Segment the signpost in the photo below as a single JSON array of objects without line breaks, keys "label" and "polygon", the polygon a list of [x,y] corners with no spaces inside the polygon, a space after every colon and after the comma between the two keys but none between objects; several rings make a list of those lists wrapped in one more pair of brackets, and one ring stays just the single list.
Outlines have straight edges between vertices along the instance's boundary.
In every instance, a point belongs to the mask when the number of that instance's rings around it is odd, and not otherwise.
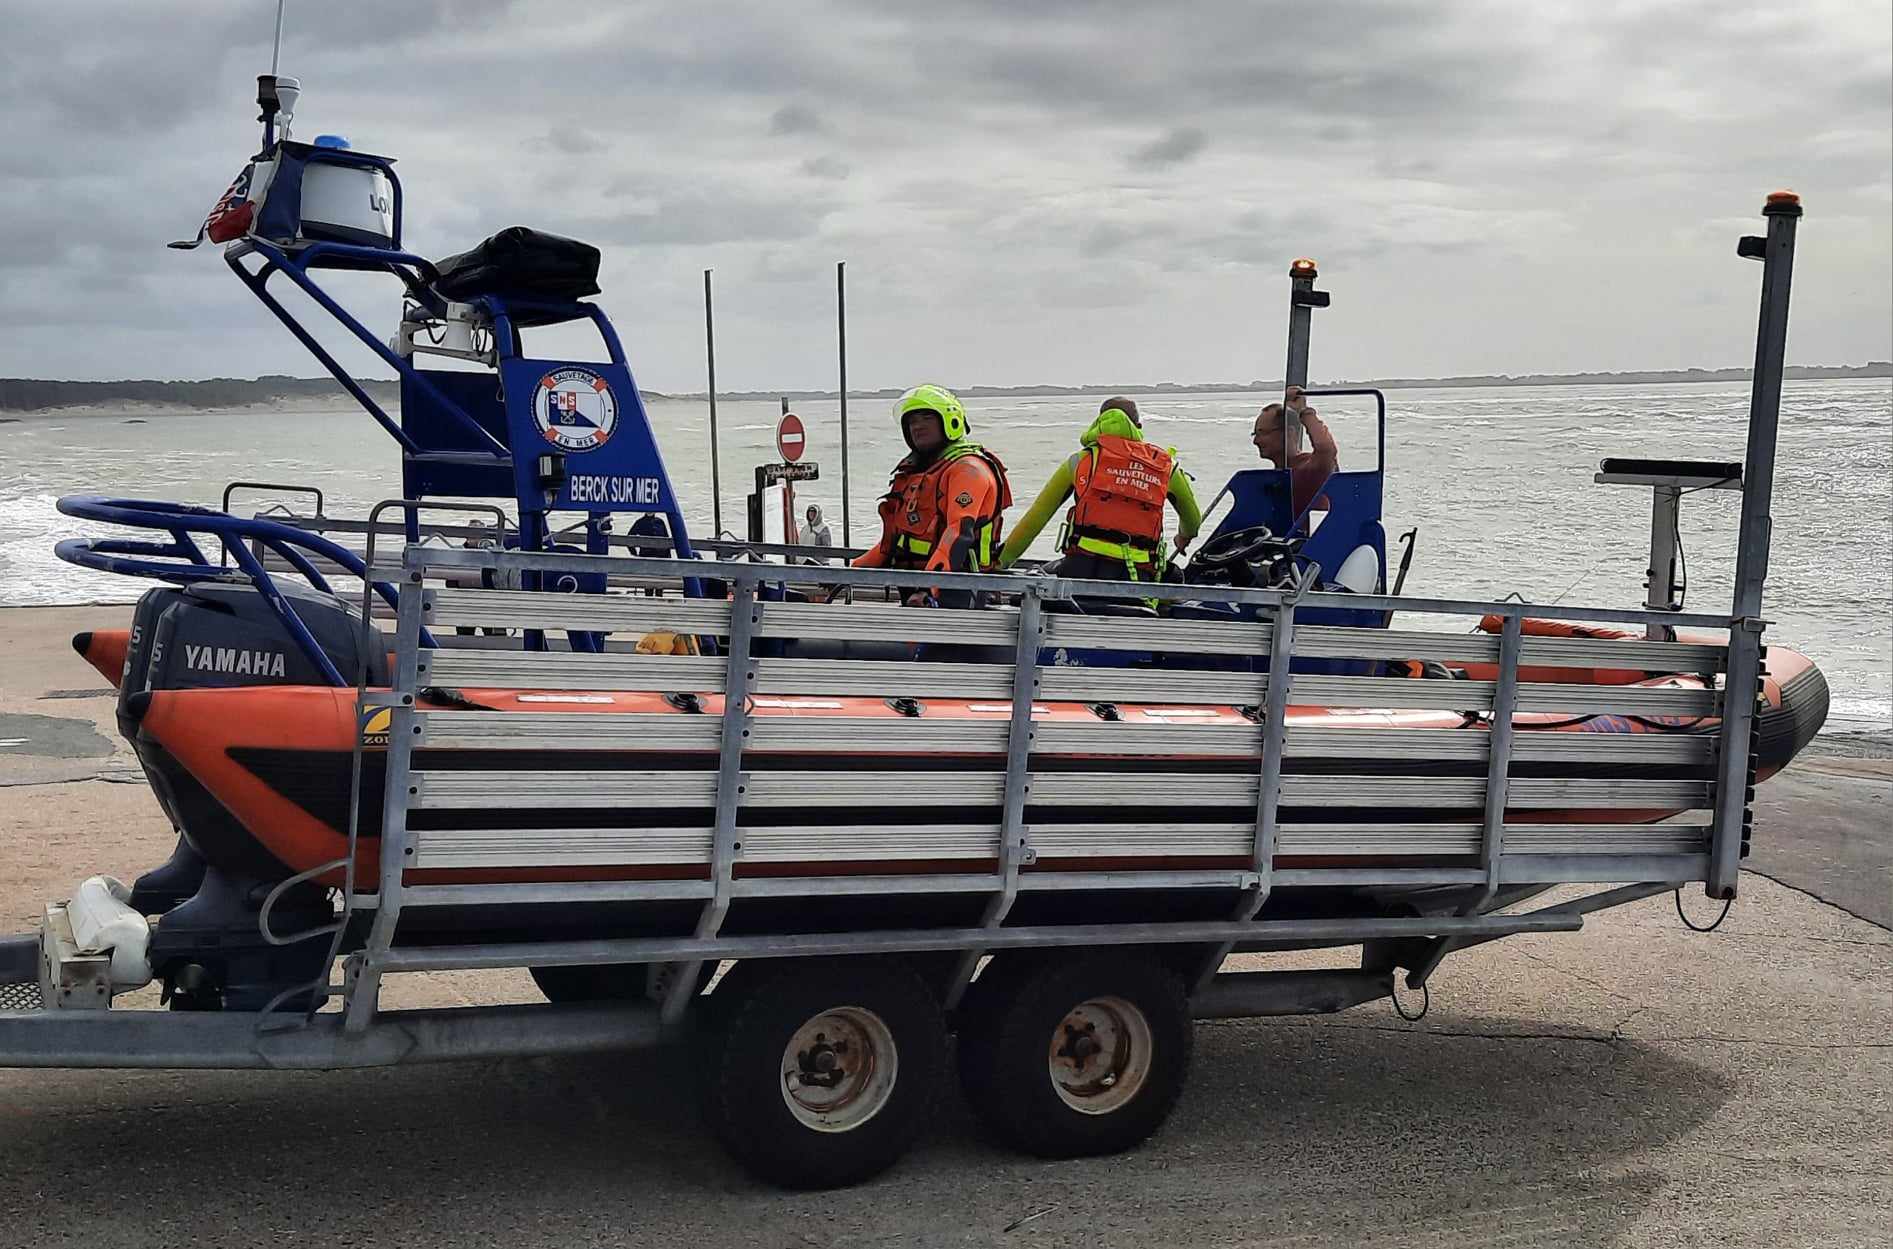
[{"label": "signpost", "polygon": [[[779,453],[785,466],[794,466],[802,457],[806,449],[806,431],[800,418],[796,414],[784,410],[778,425],[776,440]],[[784,541],[794,545],[800,541],[793,485],[795,478],[783,477]]]},{"label": "signpost", "polygon": [[819,478],[819,465],[813,463],[799,464],[776,463],[757,466],[756,472],[758,489],[789,482],[815,480]]},{"label": "signpost", "polygon": [[783,461],[787,463],[794,463],[800,461],[806,449],[806,437],[804,425],[799,417],[793,413],[783,413],[777,431],[777,447]]},{"label": "signpost", "polygon": [[[794,482],[819,479],[819,465],[802,461],[807,449],[807,434],[802,418],[788,411],[785,399],[784,410],[777,427],[776,444],[781,462],[757,465],[755,470],[756,492],[752,499],[751,540],[766,542],[777,541],[792,546],[801,542],[796,516]],[[780,530],[775,523],[778,499],[780,508]]]}]

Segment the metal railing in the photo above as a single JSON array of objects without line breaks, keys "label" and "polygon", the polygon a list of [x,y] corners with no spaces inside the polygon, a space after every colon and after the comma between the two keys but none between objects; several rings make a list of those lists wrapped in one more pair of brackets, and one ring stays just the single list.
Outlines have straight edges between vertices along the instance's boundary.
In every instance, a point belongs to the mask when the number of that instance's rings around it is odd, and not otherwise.
[{"label": "metal railing", "polygon": [[[1490,912],[1492,902],[1563,882],[1624,883],[1655,891],[1707,878],[1723,825],[1642,822],[1719,805],[1711,731],[1724,710],[1712,680],[1594,686],[1527,679],[1534,664],[1709,675],[1724,667],[1723,648],[1709,643],[1524,636],[1523,617],[1644,623],[1647,611],[967,574],[928,576],[942,586],[1002,593],[1005,607],[967,611],[768,600],[781,566],[415,546],[403,552],[393,688],[365,699],[392,712],[377,889],[349,900],[376,913],[366,946],[351,961],[347,1013],[355,1029],[372,1018],[381,975],[425,969],[610,962],[674,963],[664,1013],[675,1019],[702,960],[823,952],[957,951],[954,997],[983,951],[1025,945],[1167,943],[1201,947],[1206,975],[1239,945],[1411,936],[1468,943],[1553,922]],[[689,936],[411,948],[393,940],[404,908],[643,900],[695,900],[700,917]],[[904,931],[726,936],[729,911],[752,897],[948,894],[985,898],[976,924]],[[1225,920],[1081,925],[1012,922],[1020,896],[1052,890],[1226,890],[1232,901]],[[716,640],[718,655],[428,650],[422,624],[639,633],[663,628]],[[440,578],[556,571],[679,581],[686,575],[724,579],[727,601],[441,588]],[[1344,628],[1317,623],[1326,606],[1502,617],[1498,636]],[[1074,598],[1134,597],[1244,608],[1254,619],[1106,618],[1053,612]],[[1274,891],[1311,888],[1366,890],[1355,918],[1276,919],[1265,912]],[[811,639],[958,647],[948,658],[801,658],[792,652]],[[1376,675],[1372,663],[1417,656],[1497,665],[1493,680],[1422,680]],[[549,772],[480,764],[494,750],[617,751],[607,764]],[[1047,659],[1077,645],[1139,654],[1140,667],[1064,667]],[[829,580],[872,591],[916,582],[913,573],[833,568]],[[1553,732],[1605,714],[1647,719],[1669,732]],[[1366,895],[1425,889],[1433,914],[1390,916]],[[465,884],[465,875],[528,867],[572,879]],[[544,810],[603,809],[616,817],[548,827]],[[1663,612],[1664,624],[1727,629],[1728,618]],[[638,762],[650,750],[697,755],[695,766]],[[1219,671],[1166,663],[1166,655],[1231,660]],[[452,770],[432,765],[440,751],[471,755]],[[478,807],[487,817],[462,827],[451,813]],[[933,703],[888,712],[881,699]]]}]

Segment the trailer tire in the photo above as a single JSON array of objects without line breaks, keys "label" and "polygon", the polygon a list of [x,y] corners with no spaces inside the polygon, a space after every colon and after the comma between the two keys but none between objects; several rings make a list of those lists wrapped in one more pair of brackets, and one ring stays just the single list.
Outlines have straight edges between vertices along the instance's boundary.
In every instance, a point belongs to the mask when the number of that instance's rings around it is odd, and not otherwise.
[{"label": "trailer tire", "polygon": [[713,992],[698,1053],[703,1113],[723,1148],[758,1179],[792,1189],[836,1188],[862,1182],[894,1164],[925,1128],[947,1072],[945,1025],[938,1001],[919,974],[896,959],[854,958],[740,963]]},{"label": "trailer tire", "polygon": [[960,1022],[958,1048],[960,1077],[969,1105],[993,1136],[1008,1146],[1043,1158],[1074,1158],[1118,1153],[1140,1144],[1162,1125],[1179,1097],[1189,1070],[1194,1029],[1181,979],[1158,962],[1142,955],[1094,954],[1028,957],[1006,965],[1010,955],[999,956],[969,991]]}]

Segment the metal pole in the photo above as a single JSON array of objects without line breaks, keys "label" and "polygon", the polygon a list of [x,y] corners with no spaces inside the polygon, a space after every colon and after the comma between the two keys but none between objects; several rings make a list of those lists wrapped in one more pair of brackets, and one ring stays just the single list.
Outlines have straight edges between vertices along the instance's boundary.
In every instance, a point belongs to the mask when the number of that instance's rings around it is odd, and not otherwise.
[{"label": "metal pole", "polygon": [[1516,613],[1505,616],[1500,643],[1499,668],[1488,740],[1489,754],[1481,846],[1481,864],[1488,874],[1484,902],[1497,894],[1501,880],[1506,809],[1509,789],[1509,775],[1514,735],[1522,635],[1522,616]]},{"label": "metal pole", "polygon": [[1288,405],[1289,388],[1306,387],[1313,307],[1320,306],[1312,286],[1319,273],[1313,260],[1296,259],[1290,266],[1291,288],[1287,356],[1285,372],[1282,421],[1284,444],[1282,467],[1286,469],[1292,456],[1300,450],[1301,428],[1299,415]]},{"label": "metal pole", "polygon": [[1721,900],[1735,896],[1749,816],[1750,750],[1761,665],[1761,610],[1772,528],[1770,512],[1796,228],[1803,211],[1798,196],[1786,191],[1769,196],[1763,211],[1768,223],[1766,238],[1744,237],[1738,245],[1738,255],[1763,261],[1756,355],[1753,375],[1726,683],[1719,748],[1714,835],[1706,893]]},{"label": "metal pole", "polygon": [[[1312,574],[1304,573],[1290,594],[1276,606],[1270,637],[1270,666],[1263,706],[1263,731],[1259,747],[1259,765],[1256,813],[1251,865],[1255,883],[1245,891],[1233,917],[1246,921],[1255,919],[1265,905],[1273,887],[1274,859],[1279,833],[1278,822],[1282,760],[1286,738],[1286,710],[1291,694],[1295,611],[1300,594],[1312,584]],[[1233,939],[1216,945],[1197,972],[1196,989],[1207,987],[1237,943]]]},{"label": "metal pole", "polygon": [[[421,568],[415,561],[418,547],[411,546],[404,552],[402,581],[397,602],[396,651],[392,690],[398,701],[390,710],[390,734],[386,760],[388,783],[384,786],[376,910],[363,948],[350,958],[344,1006],[344,1031],[358,1035],[370,1025],[378,1008],[378,994],[384,967],[396,937],[406,871],[412,860],[413,838],[407,824],[414,735],[419,732],[415,701],[422,682],[421,636],[425,594]],[[368,536],[372,548],[373,528]]]},{"label": "metal pole", "polygon": [[[1646,607],[1652,611],[1676,611],[1676,536],[1678,532],[1681,488],[1660,485],[1653,488],[1650,564],[1647,573]],[[1652,641],[1674,641],[1674,631],[1666,625],[1653,621],[1646,626],[1646,636]]]},{"label": "metal pole", "polygon": [[713,508],[713,531],[717,540],[722,538],[719,446],[718,431],[713,319],[712,270],[707,268],[703,271],[708,387],[709,419],[711,454]]},{"label": "metal pole", "polygon": [[845,262],[838,262],[836,267],[837,283],[837,311],[840,431],[841,488],[842,493],[843,546],[852,547],[849,462],[847,363],[845,291]]},{"label": "metal pole", "polygon": [[[1499,894],[1504,867],[1505,812],[1508,800],[1522,637],[1522,613],[1514,611],[1505,614],[1500,640],[1497,678],[1494,688],[1492,719],[1488,739],[1488,767],[1483,811],[1480,859],[1486,878],[1484,890],[1458,908],[1456,913],[1465,917],[1483,912]],[[1407,985],[1416,989],[1424,987],[1445,957],[1462,946],[1455,938],[1447,937],[1435,941],[1426,955],[1408,968]]]},{"label": "metal pole", "polygon": [[[711,849],[711,872],[714,894],[705,904],[695,931],[698,938],[716,937],[729,911],[736,862],[741,854],[737,821],[745,784],[744,743],[749,734],[756,665],[750,650],[763,607],[755,598],[756,585],[745,578],[732,587],[730,636],[724,681],[724,703],[720,727],[714,834]],[[701,959],[683,959],[675,969],[660,1009],[663,1022],[676,1023],[696,994]]]},{"label": "metal pole", "polygon": [[[1020,867],[1036,862],[1024,816],[1031,781],[1030,754],[1035,735],[1031,712],[1041,683],[1039,661],[1045,634],[1042,596],[1036,587],[1028,587],[1020,596],[1013,670],[1013,682],[997,868],[998,892],[988,901],[981,923],[989,929],[1002,926],[1017,898]],[[984,952],[973,948],[962,953],[946,996],[947,1009],[957,1008]]]},{"label": "metal pole", "polygon": [[278,72],[284,24],[285,9],[287,0],[278,0],[272,56],[271,75],[275,76]]}]

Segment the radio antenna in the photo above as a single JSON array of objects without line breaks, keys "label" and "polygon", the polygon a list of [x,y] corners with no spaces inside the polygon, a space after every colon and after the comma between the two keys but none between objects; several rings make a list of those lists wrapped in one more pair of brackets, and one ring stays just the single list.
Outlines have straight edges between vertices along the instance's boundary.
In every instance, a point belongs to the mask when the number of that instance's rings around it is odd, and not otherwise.
[{"label": "radio antenna", "polygon": [[271,71],[272,77],[278,73],[283,33],[285,9],[287,0],[278,0],[272,55]]},{"label": "radio antenna", "polygon": [[263,124],[263,143],[267,151],[277,140],[277,118],[281,118],[281,139],[289,138],[290,121],[300,94],[299,79],[278,74],[287,0],[277,0],[277,12],[272,50],[271,71],[266,75],[259,75],[257,101],[261,111],[259,119]]}]

